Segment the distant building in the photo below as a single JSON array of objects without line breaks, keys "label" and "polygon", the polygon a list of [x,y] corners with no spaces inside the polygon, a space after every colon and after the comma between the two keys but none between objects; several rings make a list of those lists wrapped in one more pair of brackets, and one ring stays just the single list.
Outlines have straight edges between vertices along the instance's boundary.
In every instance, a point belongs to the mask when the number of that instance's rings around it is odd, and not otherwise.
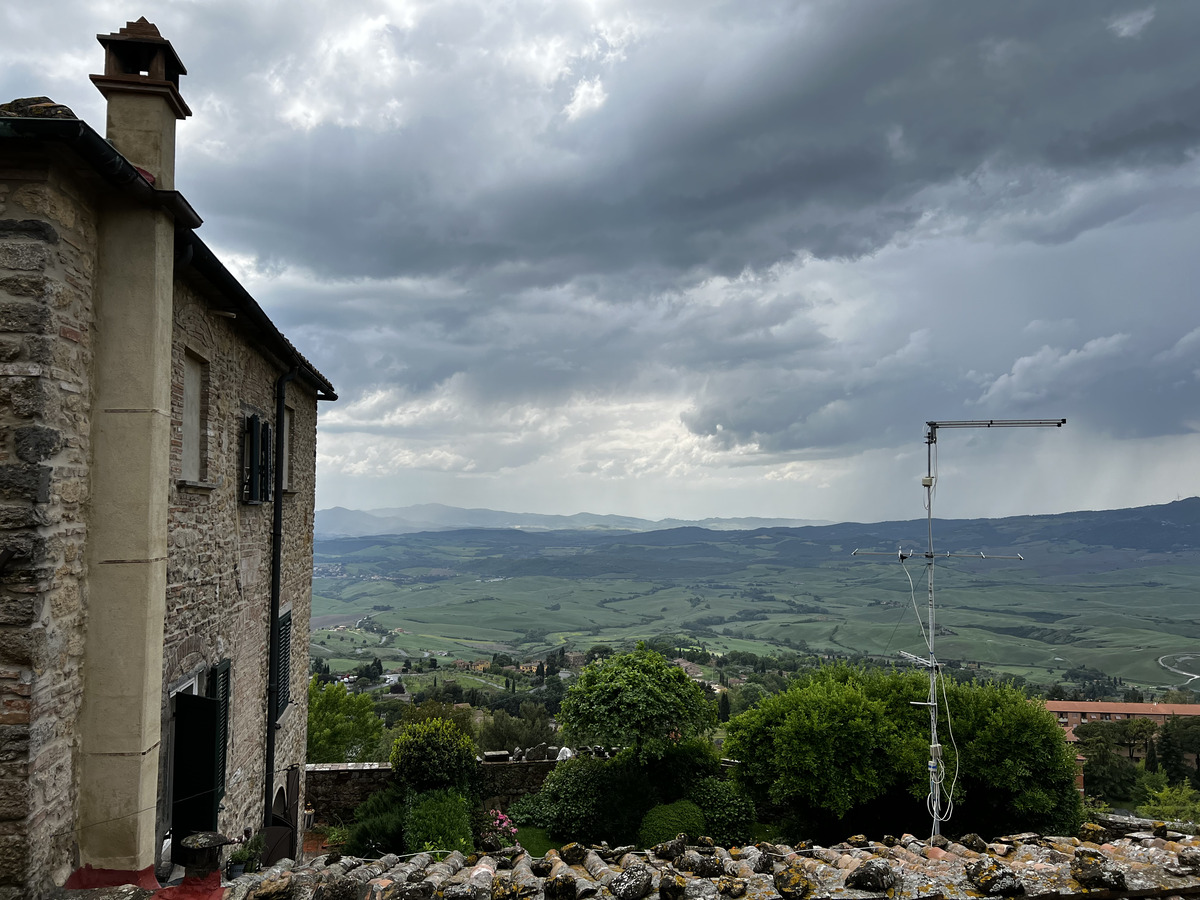
[{"label": "distant building", "polygon": [[104,74],[91,77],[108,102],[106,139],[64,107],[42,98],[0,106],[0,789],[0,897],[42,898],[54,887],[98,877],[151,884],[165,832],[266,830],[275,856],[294,856],[298,813],[303,807],[308,625],[310,616],[317,401],[337,398],[330,383],[304,359],[196,234],[201,219],[175,187],[175,126],[190,113],[178,89],[183,63],[153,25],[143,19],[99,39],[105,50]]},{"label": "distant building", "polygon": [[1047,710],[1053,713],[1060,726],[1064,728],[1066,740],[1070,743],[1077,743],[1078,739],[1073,732],[1075,727],[1089,722],[1116,721],[1133,718],[1149,719],[1161,725],[1169,718],[1200,716],[1200,704],[1132,703],[1122,702],[1045,700],[1044,704]]},{"label": "distant building", "polygon": [[703,677],[703,670],[699,665],[688,661],[682,658],[677,658],[672,661],[672,664],[684,670],[689,677],[695,679],[699,679]]}]

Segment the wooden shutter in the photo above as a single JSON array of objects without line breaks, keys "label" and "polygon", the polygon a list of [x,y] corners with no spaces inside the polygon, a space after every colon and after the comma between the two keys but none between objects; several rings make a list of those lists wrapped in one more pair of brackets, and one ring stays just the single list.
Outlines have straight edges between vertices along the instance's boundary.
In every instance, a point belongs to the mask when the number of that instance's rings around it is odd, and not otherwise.
[{"label": "wooden shutter", "polygon": [[217,701],[217,767],[216,782],[217,800],[221,799],[225,796],[228,753],[228,745],[230,722],[230,708],[231,666],[230,660],[224,660],[213,669],[209,683],[209,695]]},{"label": "wooden shutter", "polygon": [[243,481],[242,500],[248,504],[258,504],[262,502],[262,480],[261,471],[262,453],[260,419],[256,414],[245,418],[243,434]]},{"label": "wooden shutter", "polygon": [[292,614],[289,612],[279,617],[278,627],[277,678],[278,700],[275,713],[276,720],[285,712],[290,700],[290,676],[292,625]]}]

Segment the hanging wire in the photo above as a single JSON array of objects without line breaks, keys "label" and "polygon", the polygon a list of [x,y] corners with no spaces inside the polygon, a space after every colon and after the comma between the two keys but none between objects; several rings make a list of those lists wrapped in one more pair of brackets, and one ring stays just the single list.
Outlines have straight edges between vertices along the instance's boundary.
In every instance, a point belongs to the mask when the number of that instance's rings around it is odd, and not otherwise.
[{"label": "hanging wire", "polygon": [[[157,802],[153,805],[141,808],[128,813],[89,823],[77,825],[69,829],[51,834],[51,838],[67,835],[119,821],[151,811],[157,810],[160,806]],[[203,790],[183,798],[173,798],[174,803],[192,800],[216,793],[217,788]],[[273,777],[286,772],[296,764],[290,765],[277,769],[270,773]]]},{"label": "hanging wire", "polygon": [[961,767],[961,757],[954,735],[949,702],[945,684],[945,677],[939,667],[938,675],[942,691],[942,696],[946,709],[946,719],[948,732],[955,757],[955,769],[949,792],[947,796],[947,811],[944,818],[948,820],[954,808],[954,794]]}]

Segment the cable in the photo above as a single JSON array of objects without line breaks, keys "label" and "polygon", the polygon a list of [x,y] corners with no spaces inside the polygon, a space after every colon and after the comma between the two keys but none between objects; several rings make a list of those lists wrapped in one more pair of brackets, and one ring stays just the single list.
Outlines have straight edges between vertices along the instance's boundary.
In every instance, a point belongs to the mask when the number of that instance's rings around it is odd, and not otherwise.
[{"label": "cable", "polygon": [[[883,652],[885,656],[890,649],[891,644],[905,615],[905,610],[901,604],[901,609],[900,614],[896,621],[895,625]],[[915,598],[915,589],[913,586],[911,577],[908,573],[903,560],[900,560],[901,564],[909,578],[910,588],[910,594],[915,609],[916,605]],[[920,622],[919,615],[918,622]]]},{"label": "cable", "polygon": [[939,667],[938,676],[941,683],[943,701],[946,708],[946,717],[947,727],[955,757],[955,771],[948,796],[948,809],[945,818],[949,819],[954,807],[953,795],[961,769],[961,759],[954,735],[949,703],[945,685],[945,678]]},{"label": "cable", "polygon": [[[159,806],[157,802],[153,805],[139,809],[132,812],[86,824],[77,825],[67,830],[50,834],[51,838],[67,835],[115,822],[147,812],[157,810]],[[201,791],[189,796],[181,798],[173,798],[172,803],[191,800],[214,793],[218,790],[214,788]],[[294,764],[276,770],[269,774],[275,776],[288,771]]]}]

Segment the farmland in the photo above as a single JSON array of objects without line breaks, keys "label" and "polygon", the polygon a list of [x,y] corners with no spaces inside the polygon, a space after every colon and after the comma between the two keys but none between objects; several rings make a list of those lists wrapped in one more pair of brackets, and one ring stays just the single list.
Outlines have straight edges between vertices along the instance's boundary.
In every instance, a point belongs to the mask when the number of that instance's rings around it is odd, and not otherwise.
[{"label": "farmland", "polygon": [[[926,609],[925,522],[921,521],[728,531],[683,528],[637,533],[480,529],[332,539],[316,541],[312,649],[340,672],[378,655],[389,667],[410,656],[475,659],[501,651],[534,658],[565,644],[572,650],[603,644],[619,647],[657,635],[676,635],[682,645],[703,645],[710,651],[748,650],[762,654],[788,650],[895,658],[899,651],[925,653],[918,618]],[[1087,665],[1142,688],[1179,686],[1188,676],[1160,667],[1158,658],[1196,652],[1200,628],[1200,498],[1155,507],[993,520],[955,520],[935,523],[938,553],[1022,555],[1025,561],[954,557],[936,560],[938,657],[1047,683],[1062,680],[1068,670]],[[919,553],[902,565],[897,556],[851,556],[856,548],[893,552],[899,546]]]}]

